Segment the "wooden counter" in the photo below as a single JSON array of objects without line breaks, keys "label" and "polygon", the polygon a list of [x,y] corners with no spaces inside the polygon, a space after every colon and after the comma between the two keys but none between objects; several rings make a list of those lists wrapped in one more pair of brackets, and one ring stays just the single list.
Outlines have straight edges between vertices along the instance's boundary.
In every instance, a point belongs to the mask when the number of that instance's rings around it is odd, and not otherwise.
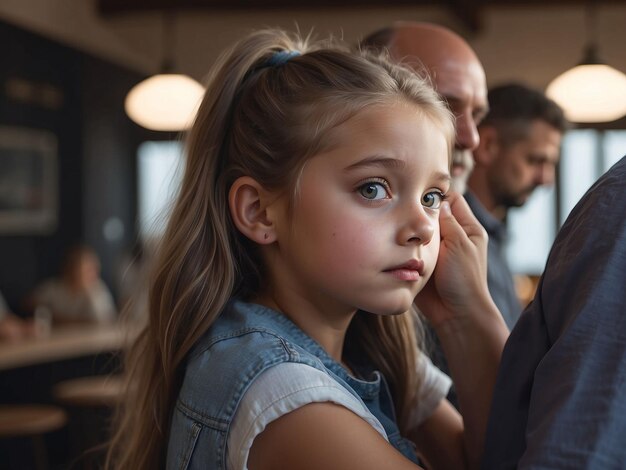
[{"label": "wooden counter", "polygon": [[79,357],[119,351],[129,342],[134,335],[122,330],[122,325],[117,324],[113,325],[92,325],[60,327],[52,330],[49,336],[40,338],[30,338],[15,342],[0,342],[0,371]]}]

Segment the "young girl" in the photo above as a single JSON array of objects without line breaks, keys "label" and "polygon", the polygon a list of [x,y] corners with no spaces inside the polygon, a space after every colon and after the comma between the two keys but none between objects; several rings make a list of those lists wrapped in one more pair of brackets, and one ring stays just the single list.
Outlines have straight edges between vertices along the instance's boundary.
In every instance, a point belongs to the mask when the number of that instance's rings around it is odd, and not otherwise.
[{"label": "young girl", "polygon": [[[194,469],[417,469],[418,456],[431,468],[461,468],[478,464],[493,381],[506,330],[486,289],[486,235],[463,201],[454,194],[446,201],[450,177],[448,170],[453,128],[451,116],[426,81],[385,59],[328,45],[309,43],[282,32],[270,30],[252,34],[239,43],[218,62],[187,144],[188,161],[181,191],[167,228],[150,291],[150,320],[129,358],[129,398],[111,448],[112,466],[123,469],[189,468]],[[412,303],[420,291],[419,305],[440,336],[465,414],[463,419],[443,398],[450,383],[417,349]]]}]

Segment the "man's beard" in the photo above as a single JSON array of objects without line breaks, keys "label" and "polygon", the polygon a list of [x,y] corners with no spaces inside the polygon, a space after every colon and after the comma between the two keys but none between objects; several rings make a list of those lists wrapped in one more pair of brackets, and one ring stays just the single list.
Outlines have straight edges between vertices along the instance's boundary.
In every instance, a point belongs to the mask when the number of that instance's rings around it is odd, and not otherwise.
[{"label": "man's beard", "polygon": [[[498,204],[506,209],[522,207],[528,200],[532,195],[535,190],[539,186],[533,185],[532,187],[519,191],[514,194],[507,192],[502,192],[498,198]],[[508,188],[505,188],[506,191]]]},{"label": "man's beard", "polygon": [[468,179],[474,166],[474,160],[471,151],[466,149],[458,149],[454,148],[452,153],[451,176],[451,190],[463,194],[466,192]]}]

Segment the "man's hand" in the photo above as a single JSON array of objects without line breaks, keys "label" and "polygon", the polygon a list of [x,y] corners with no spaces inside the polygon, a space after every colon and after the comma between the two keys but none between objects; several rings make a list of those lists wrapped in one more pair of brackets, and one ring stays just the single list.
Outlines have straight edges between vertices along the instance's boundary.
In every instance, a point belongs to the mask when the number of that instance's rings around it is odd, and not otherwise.
[{"label": "man's hand", "polygon": [[452,193],[448,201],[444,201],[440,214],[441,245],[437,264],[432,277],[416,299],[416,304],[420,310],[429,320],[435,328],[439,325],[464,313],[471,306],[475,306],[485,301],[492,302],[487,288],[487,248],[488,238],[485,230],[475,217],[463,197],[457,193]]}]

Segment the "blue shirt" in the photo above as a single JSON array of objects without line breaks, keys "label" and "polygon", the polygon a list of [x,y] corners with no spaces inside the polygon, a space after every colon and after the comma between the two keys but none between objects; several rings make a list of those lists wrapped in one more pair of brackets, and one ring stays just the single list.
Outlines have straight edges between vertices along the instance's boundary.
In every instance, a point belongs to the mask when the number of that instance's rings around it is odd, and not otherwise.
[{"label": "blue shirt", "polygon": [[593,185],[573,210],[556,238],[534,300],[525,310],[506,343],[495,389],[487,433],[483,469],[626,469],[626,156]]}]

